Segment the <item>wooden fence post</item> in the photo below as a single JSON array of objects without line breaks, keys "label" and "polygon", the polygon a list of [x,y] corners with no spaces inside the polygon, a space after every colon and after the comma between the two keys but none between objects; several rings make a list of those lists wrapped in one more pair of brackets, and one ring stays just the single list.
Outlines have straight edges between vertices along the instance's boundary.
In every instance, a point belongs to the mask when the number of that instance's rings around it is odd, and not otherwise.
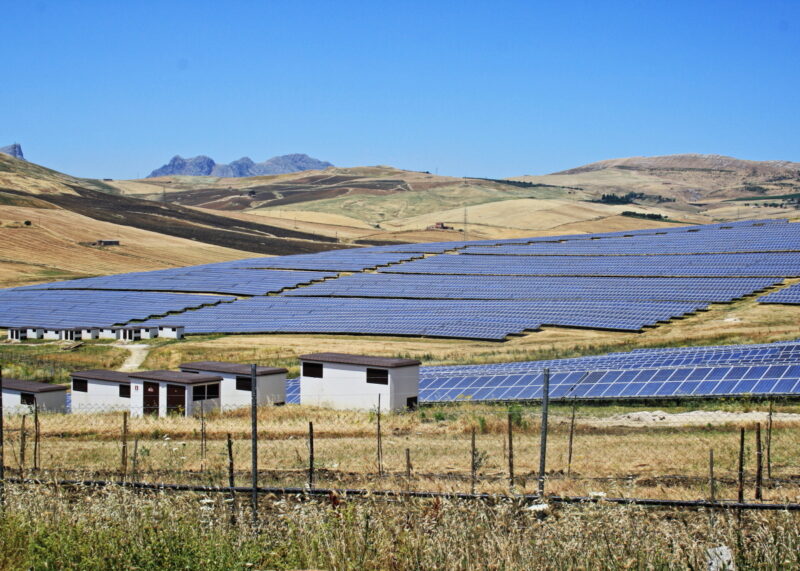
[{"label": "wooden fence post", "polygon": [[740,430],[739,457],[738,468],[738,488],[737,499],[739,503],[743,503],[744,499],[744,462],[745,440],[745,430],[743,426]]},{"label": "wooden fence post", "polygon": [[768,480],[772,478],[771,444],[772,439],[773,419],[773,401],[770,402],[767,425],[766,448],[766,454],[767,476]]},{"label": "wooden fence post", "polygon": [[541,424],[540,455],[538,485],[538,492],[539,498],[543,498],[545,491],[546,465],[547,442],[548,434],[549,393],[550,375],[550,370],[545,367],[543,377],[542,410]]},{"label": "wooden fence post", "polygon": [[23,414],[21,419],[20,438],[20,455],[19,459],[21,475],[24,477],[25,466],[26,456],[26,419],[27,415]]},{"label": "wooden fence post", "polygon": [[308,436],[309,456],[308,481],[309,490],[314,487],[314,437],[313,422],[309,421],[309,431]]},{"label": "wooden fence post", "polygon": [[713,502],[715,501],[716,492],[715,487],[714,464],[714,453],[713,449],[709,449],[709,483],[710,501]]},{"label": "wooden fence post", "polygon": [[510,491],[513,492],[514,486],[514,474],[513,451],[513,439],[512,416],[512,412],[509,407],[507,422],[508,453],[508,460],[509,482]]},{"label": "wooden fence post", "polygon": [[763,455],[761,437],[761,423],[756,423],[756,462],[755,495],[755,500],[762,500],[763,498],[762,486],[763,472]]},{"label": "wooden fence post", "polygon": [[257,365],[253,364],[251,367],[251,487],[251,502],[253,523],[258,524],[258,452],[257,448],[258,444],[257,402]]},{"label": "wooden fence post", "polygon": [[471,431],[471,480],[470,493],[473,494],[475,493],[476,483],[477,461],[476,440],[476,432],[474,426]]},{"label": "wooden fence post", "polygon": [[573,399],[572,407],[570,427],[569,433],[568,446],[568,458],[567,477],[570,478],[571,476],[571,467],[573,455],[573,444],[575,424],[576,410],[576,403]]},{"label": "wooden fence post", "polygon": [[127,441],[128,433],[128,412],[123,412],[121,442],[121,471],[123,481],[126,477],[127,473],[128,449],[128,445]]},{"label": "wooden fence post", "polygon": [[34,470],[37,471],[40,469],[40,423],[38,413],[38,404],[34,404],[34,453],[33,451]]},{"label": "wooden fence post", "polygon": [[379,478],[383,476],[383,467],[382,444],[381,417],[381,396],[379,393],[378,397],[377,410],[377,430],[376,434],[377,442],[377,464]]},{"label": "wooden fence post", "polygon": [[231,491],[231,515],[230,517],[231,525],[235,524],[236,520],[236,513],[237,509],[236,504],[235,482],[234,461],[232,437],[230,433],[227,433],[228,472],[228,484]]}]

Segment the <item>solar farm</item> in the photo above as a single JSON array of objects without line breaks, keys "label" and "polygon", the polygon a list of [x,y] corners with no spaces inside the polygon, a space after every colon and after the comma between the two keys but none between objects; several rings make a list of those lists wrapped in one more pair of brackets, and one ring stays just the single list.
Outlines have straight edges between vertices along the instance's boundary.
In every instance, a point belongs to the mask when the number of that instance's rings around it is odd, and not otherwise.
[{"label": "solar farm", "polygon": [[[293,256],[252,258],[216,264],[49,283],[0,291],[0,326],[81,327],[184,325],[188,334],[327,334],[445,338],[500,342],[550,326],[636,333],[696,315],[716,304],[728,304],[750,296],[762,304],[800,304],[800,227],[781,219],[608,233],[505,240],[392,245]],[[551,399],[645,399],[760,395],[787,396],[800,394],[800,345],[787,344],[652,350],[575,359],[422,369],[419,400],[428,403],[471,401],[528,401],[542,398],[542,369],[551,369]],[[289,401],[297,391],[290,380]]]},{"label": "solar farm", "polygon": [[[724,303],[782,286],[787,279],[800,277],[800,226],[780,219],[645,231],[508,240],[386,246],[303,255],[249,259],[194,267],[91,278],[10,289],[0,292],[0,326],[46,326],[125,325],[135,320],[157,325],[160,317],[185,324],[187,333],[326,333],[444,337],[498,340],[546,326],[637,331],[702,311],[713,303]],[[797,303],[797,285],[764,295],[764,303]]]}]

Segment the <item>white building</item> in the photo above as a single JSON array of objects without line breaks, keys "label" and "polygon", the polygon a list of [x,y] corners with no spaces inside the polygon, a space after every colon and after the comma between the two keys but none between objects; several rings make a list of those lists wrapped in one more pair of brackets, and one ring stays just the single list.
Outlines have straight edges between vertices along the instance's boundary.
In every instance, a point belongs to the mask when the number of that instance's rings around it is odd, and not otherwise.
[{"label": "white building", "polygon": [[131,410],[131,384],[127,374],[108,370],[87,370],[72,373],[71,408],[72,412],[82,413],[118,411]]},{"label": "white building", "polygon": [[63,385],[4,378],[2,384],[3,412],[9,414],[30,414],[37,406],[39,411],[56,412],[66,412],[66,397],[67,387]]},{"label": "white building", "polygon": [[178,372],[165,370],[131,373],[128,376],[131,386],[131,416],[140,416],[147,413],[164,417],[168,414],[188,415],[199,414],[201,405],[206,412],[221,409],[220,389],[221,376],[211,374]]},{"label": "white building", "polygon": [[42,339],[44,334],[44,327],[36,327],[28,326],[23,328],[26,330],[26,335],[27,339]]},{"label": "white building", "polygon": [[[225,409],[251,406],[251,365],[212,361],[202,361],[185,363],[180,365],[181,372],[194,373],[216,374],[222,377],[220,390],[221,408]],[[283,368],[265,367],[258,366],[256,370],[257,388],[257,401],[259,405],[276,404],[284,404],[286,399],[286,377],[287,369]]]},{"label": "white building", "polygon": [[42,339],[53,340],[59,340],[61,337],[61,328],[44,328],[43,330]]},{"label": "white building", "polygon": [[120,339],[119,327],[103,327],[99,329],[98,338],[101,339]]},{"label": "white building", "polygon": [[81,334],[80,335],[80,339],[85,340],[99,339],[99,333],[100,329],[97,327],[82,327],[80,330]]},{"label": "white building", "polygon": [[66,341],[74,341],[82,339],[82,334],[83,330],[80,328],[62,328],[59,332],[59,339]]},{"label": "white building", "polygon": [[153,339],[159,337],[159,328],[154,326],[139,326],[140,334],[140,339]]},{"label": "white building", "polygon": [[183,339],[185,332],[185,327],[181,325],[160,325],[158,328],[158,337],[164,338],[179,339]]},{"label": "white building", "polygon": [[129,326],[127,327],[122,327],[118,328],[118,339],[129,341],[137,341],[142,339],[142,328],[134,326]]},{"label": "white building", "polygon": [[28,327],[16,327],[14,328],[9,328],[7,334],[7,339],[14,341],[23,341],[28,339]]},{"label": "white building", "polygon": [[379,398],[382,410],[402,410],[416,407],[418,403],[419,371],[420,362],[416,360],[365,356],[336,353],[301,354],[300,402],[305,405],[324,406],[341,409],[377,409]]}]

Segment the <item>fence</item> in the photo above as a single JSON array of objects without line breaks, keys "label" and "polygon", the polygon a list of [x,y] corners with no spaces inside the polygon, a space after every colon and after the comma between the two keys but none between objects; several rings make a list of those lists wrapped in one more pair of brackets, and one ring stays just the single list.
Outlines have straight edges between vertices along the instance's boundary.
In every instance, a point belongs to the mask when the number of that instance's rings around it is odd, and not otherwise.
[{"label": "fence", "polygon": [[800,415],[791,413],[795,404],[764,402],[742,404],[707,403],[713,408],[728,407],[729,411],[705,410],[662,412],[657,410],[576,402],[542,403],[510,406],[469,403],[426,407],[403,412],[336,410],[303,406],[253,406],[228,410],[204,410],[193,416],[174,414],[163,418],[102,409],[63,414],[41,411],[34,406],[1,415],[2,466],[5,478],[42,480],[109,481],[140,485],[230,489],[355,490],[373,493],[546,496],[555,502],[570,498],[590,498],[622,501],[718,504],[786,505],[799,501],[800,491]]}]

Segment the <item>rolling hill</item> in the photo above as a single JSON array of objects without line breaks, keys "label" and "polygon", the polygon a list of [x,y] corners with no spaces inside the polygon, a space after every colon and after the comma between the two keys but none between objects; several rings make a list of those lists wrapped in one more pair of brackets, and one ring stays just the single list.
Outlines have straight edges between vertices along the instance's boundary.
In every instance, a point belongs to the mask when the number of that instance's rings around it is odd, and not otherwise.
[{"label": "rolling hill", "polygon": [[[323,251],[339,247],[332,238],[247,220],[235,220],[211,211],[206,212],[181,206],[126,196],[104,181],[77,178],[0,153],[0,238],[4,244],[0,258],[0,285],[7,286],[46,281],[54,279],[163,268],[236,259],[255,254],[281,254]],[[100,247],[91,244],[99,240],[119,240],[120,246]]]},{"label": "rolling hill", "polygon": [[[552,174],[501,179],[462,178],[439,176],[424,172],[407,171],[385,166],[328,169],[283,175],[237,178],[175,176],[111,183],[123,193],[209,211],[221,211],[239,220],[260,220],[273,225],[331,236],[353,242],[457,240],[467,237],[481,239],[668,226],[674,223],[703,223],[736,219],[797,216],[797,201],[791,195],[800,192],[800,163],[748,161],[715,155],[686,155],[639,157],[603,161]],[[439,221],[451,229],[430,230]]]}]

